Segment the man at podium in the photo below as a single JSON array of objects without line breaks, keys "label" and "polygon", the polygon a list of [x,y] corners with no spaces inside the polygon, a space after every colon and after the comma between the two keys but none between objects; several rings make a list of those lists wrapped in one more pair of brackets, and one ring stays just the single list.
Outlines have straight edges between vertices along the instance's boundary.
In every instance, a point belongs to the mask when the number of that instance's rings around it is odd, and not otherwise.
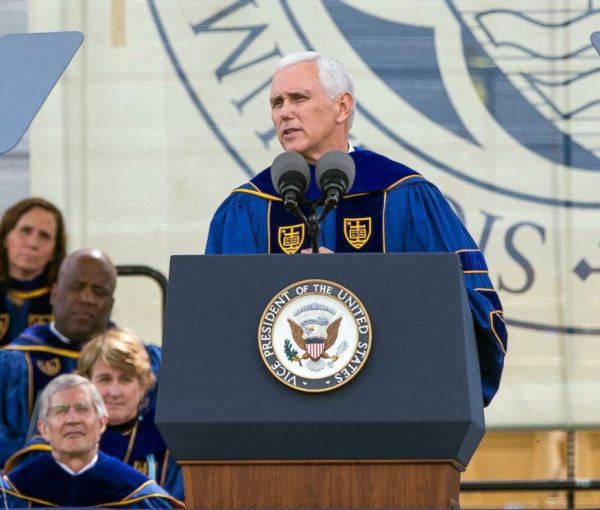
[{"label": "man at podium", "polygon": [[[507,336],[501,303],[489,278],[487,265],[482,253],[438,189],[415,170],[371,151],[352,146],[348,139],[355,108],[353,79],[347,69],[334,58],[314,51],[289,54],[280,61],[273,76],[270,93],[271,117],[278,138],[285,151],[299,152],[309,164],[312,178],[306,194],[306,199],[315,202],[321,194],[315,182],[315,165],[323,155],[331,151],[346,151],[354,161],[356,172],[354,183],[333,211],[324,219],[319,231],[319,252],[455,252],[460,256],[465,285],[474,321],[481,375],[484,406],[488,405],[497,391],[500,381],[507,344]],[[234,190],[215,213],[211,223],[206,249],[206,254],[241,253],[300,253],[310,250],[311,241],[297,218],[286,209],[273,184],[270,166],[247,183]]]}]

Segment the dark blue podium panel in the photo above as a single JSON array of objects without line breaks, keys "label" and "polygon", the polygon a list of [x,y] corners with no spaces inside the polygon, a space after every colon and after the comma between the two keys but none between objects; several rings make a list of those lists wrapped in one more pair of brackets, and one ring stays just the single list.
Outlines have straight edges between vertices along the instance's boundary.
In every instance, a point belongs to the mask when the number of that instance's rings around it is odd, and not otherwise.
[{"label": "dark blue podium panel", "polygon": [[12,34],[0,37],[0,68],[2,75],[0,82],[0,154],[7,152],[18,143],[38,111],[83,41],[83,35],[79,32],[57,32],[53,33],[38,33]]},{"label": "dark blue podium panel", "polygon": [[[157,423],[171,451],[177,460],[324,459],[454,459],[466,466],[484,433],[481,384],[471,316],[467,302],[457,255],[441,254],[364,254],[173,256],[171,262],[163,342],[163,356],[158,393]],[[258,332],[262,314],[272,298],[293,283],[308,279],[326,279],[345,287],[360,299],[372,320],[372,348],[362,371],[346,385],[325,393],[302,393],[283,384],[266,368],[259,352]]]}]

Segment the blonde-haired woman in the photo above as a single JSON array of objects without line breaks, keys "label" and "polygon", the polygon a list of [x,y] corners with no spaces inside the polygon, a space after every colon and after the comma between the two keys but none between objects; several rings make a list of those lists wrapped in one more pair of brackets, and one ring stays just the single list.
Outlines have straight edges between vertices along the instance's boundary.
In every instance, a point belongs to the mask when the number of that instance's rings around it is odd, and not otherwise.
[{"label": "blonde-haired woman", "polygon": [[77,372],[91,381],[98,389],[107,408],[109,417],[107,428],[100,440],[100,450],[122,460],[147,476],[155,480],[175,498],[184,500],[182,471],[171,456],[154,422],[155,406],[149,403],[148,394],[154,386],[156,381],[146,347],[134,333],[124,329],[114,328],[96,336],[85,345],[81,352],[78,363]]}]

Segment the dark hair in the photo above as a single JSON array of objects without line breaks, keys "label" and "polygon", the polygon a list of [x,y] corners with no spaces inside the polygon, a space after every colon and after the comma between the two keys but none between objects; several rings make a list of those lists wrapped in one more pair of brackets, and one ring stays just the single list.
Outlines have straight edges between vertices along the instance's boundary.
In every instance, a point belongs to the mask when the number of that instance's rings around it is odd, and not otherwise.
[{"label": "dark hair", "polygon": [[24,214],[35,208],[39,208],[47,211],[54,215],[56,223],[56,229],[55,250],[53,256],[44,269],[44,273],[46,276],[46,285],[51,285],[55,283],[57,278],[59,269],[62,262],[66,255],[67,245],[65,226],[62,214],[58,208],[51,203],[44,199],[39,197],[30,197],[22,200],[16,203],[6,210],[0,222],[0,287],[6,286],[9,277],[8,272],[9,263],[8,258],[7,249],[5,245],[5,240],[7,236],[13,229]]}]

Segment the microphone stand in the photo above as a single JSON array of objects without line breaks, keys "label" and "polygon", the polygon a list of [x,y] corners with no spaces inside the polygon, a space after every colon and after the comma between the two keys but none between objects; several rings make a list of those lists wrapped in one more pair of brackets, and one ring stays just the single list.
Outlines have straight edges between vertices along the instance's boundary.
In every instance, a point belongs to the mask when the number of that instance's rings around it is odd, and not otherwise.
[{"label": "microphone stand", "polygon": [[319,253],[318,239],[319,231],[319,223],[324,215],[318,216],[316,211],[316,207],[314,203],[305,199],[302,203],[309,208],[309,213],[308,218],[302,211],[298,203],[294,200],[286,203],[285,207],[304,223],[308,230],[311,242],[311,253]]},{"label": "microphone stand", "polygon": [[311,240],[311,253],[318,253],[319,251],[318,241],[319,227],[320,217],[317,217],[315,205],[311,203],[311,213],[308,218],[308,225],[309,233]]},{"label": "microphone stand", "polygon": [[[339,199],[337,196],[333,198],[329,195],[326,199],[320,198],[316,204],[310,203],[310,207],[311,213],[308,218],[307,223],[311,237],[311,241],[312,253],[319,253],[318,240],[318,236],[320,227],[319,225],[330,211],[338,205]],[[317,208],[323,205],[323,208],[320,215],[317,215]]]},{"label": "microphone stand", "polygon": [[[299,204],[296,200],[290,200],[285,202],[285,207],[304,223],[308,230],[311,242],[311,253],[319,253],[318,237],[320,228],[320,224],[327,214],[338,205],[340,197],[338,192],[325,198],[322,197],[315,203],[305,199],[301,203],[309,208],[309,213],[308,218],[301,210]],[[321,213],[317,215],[317,207],[323,206]]]}]

